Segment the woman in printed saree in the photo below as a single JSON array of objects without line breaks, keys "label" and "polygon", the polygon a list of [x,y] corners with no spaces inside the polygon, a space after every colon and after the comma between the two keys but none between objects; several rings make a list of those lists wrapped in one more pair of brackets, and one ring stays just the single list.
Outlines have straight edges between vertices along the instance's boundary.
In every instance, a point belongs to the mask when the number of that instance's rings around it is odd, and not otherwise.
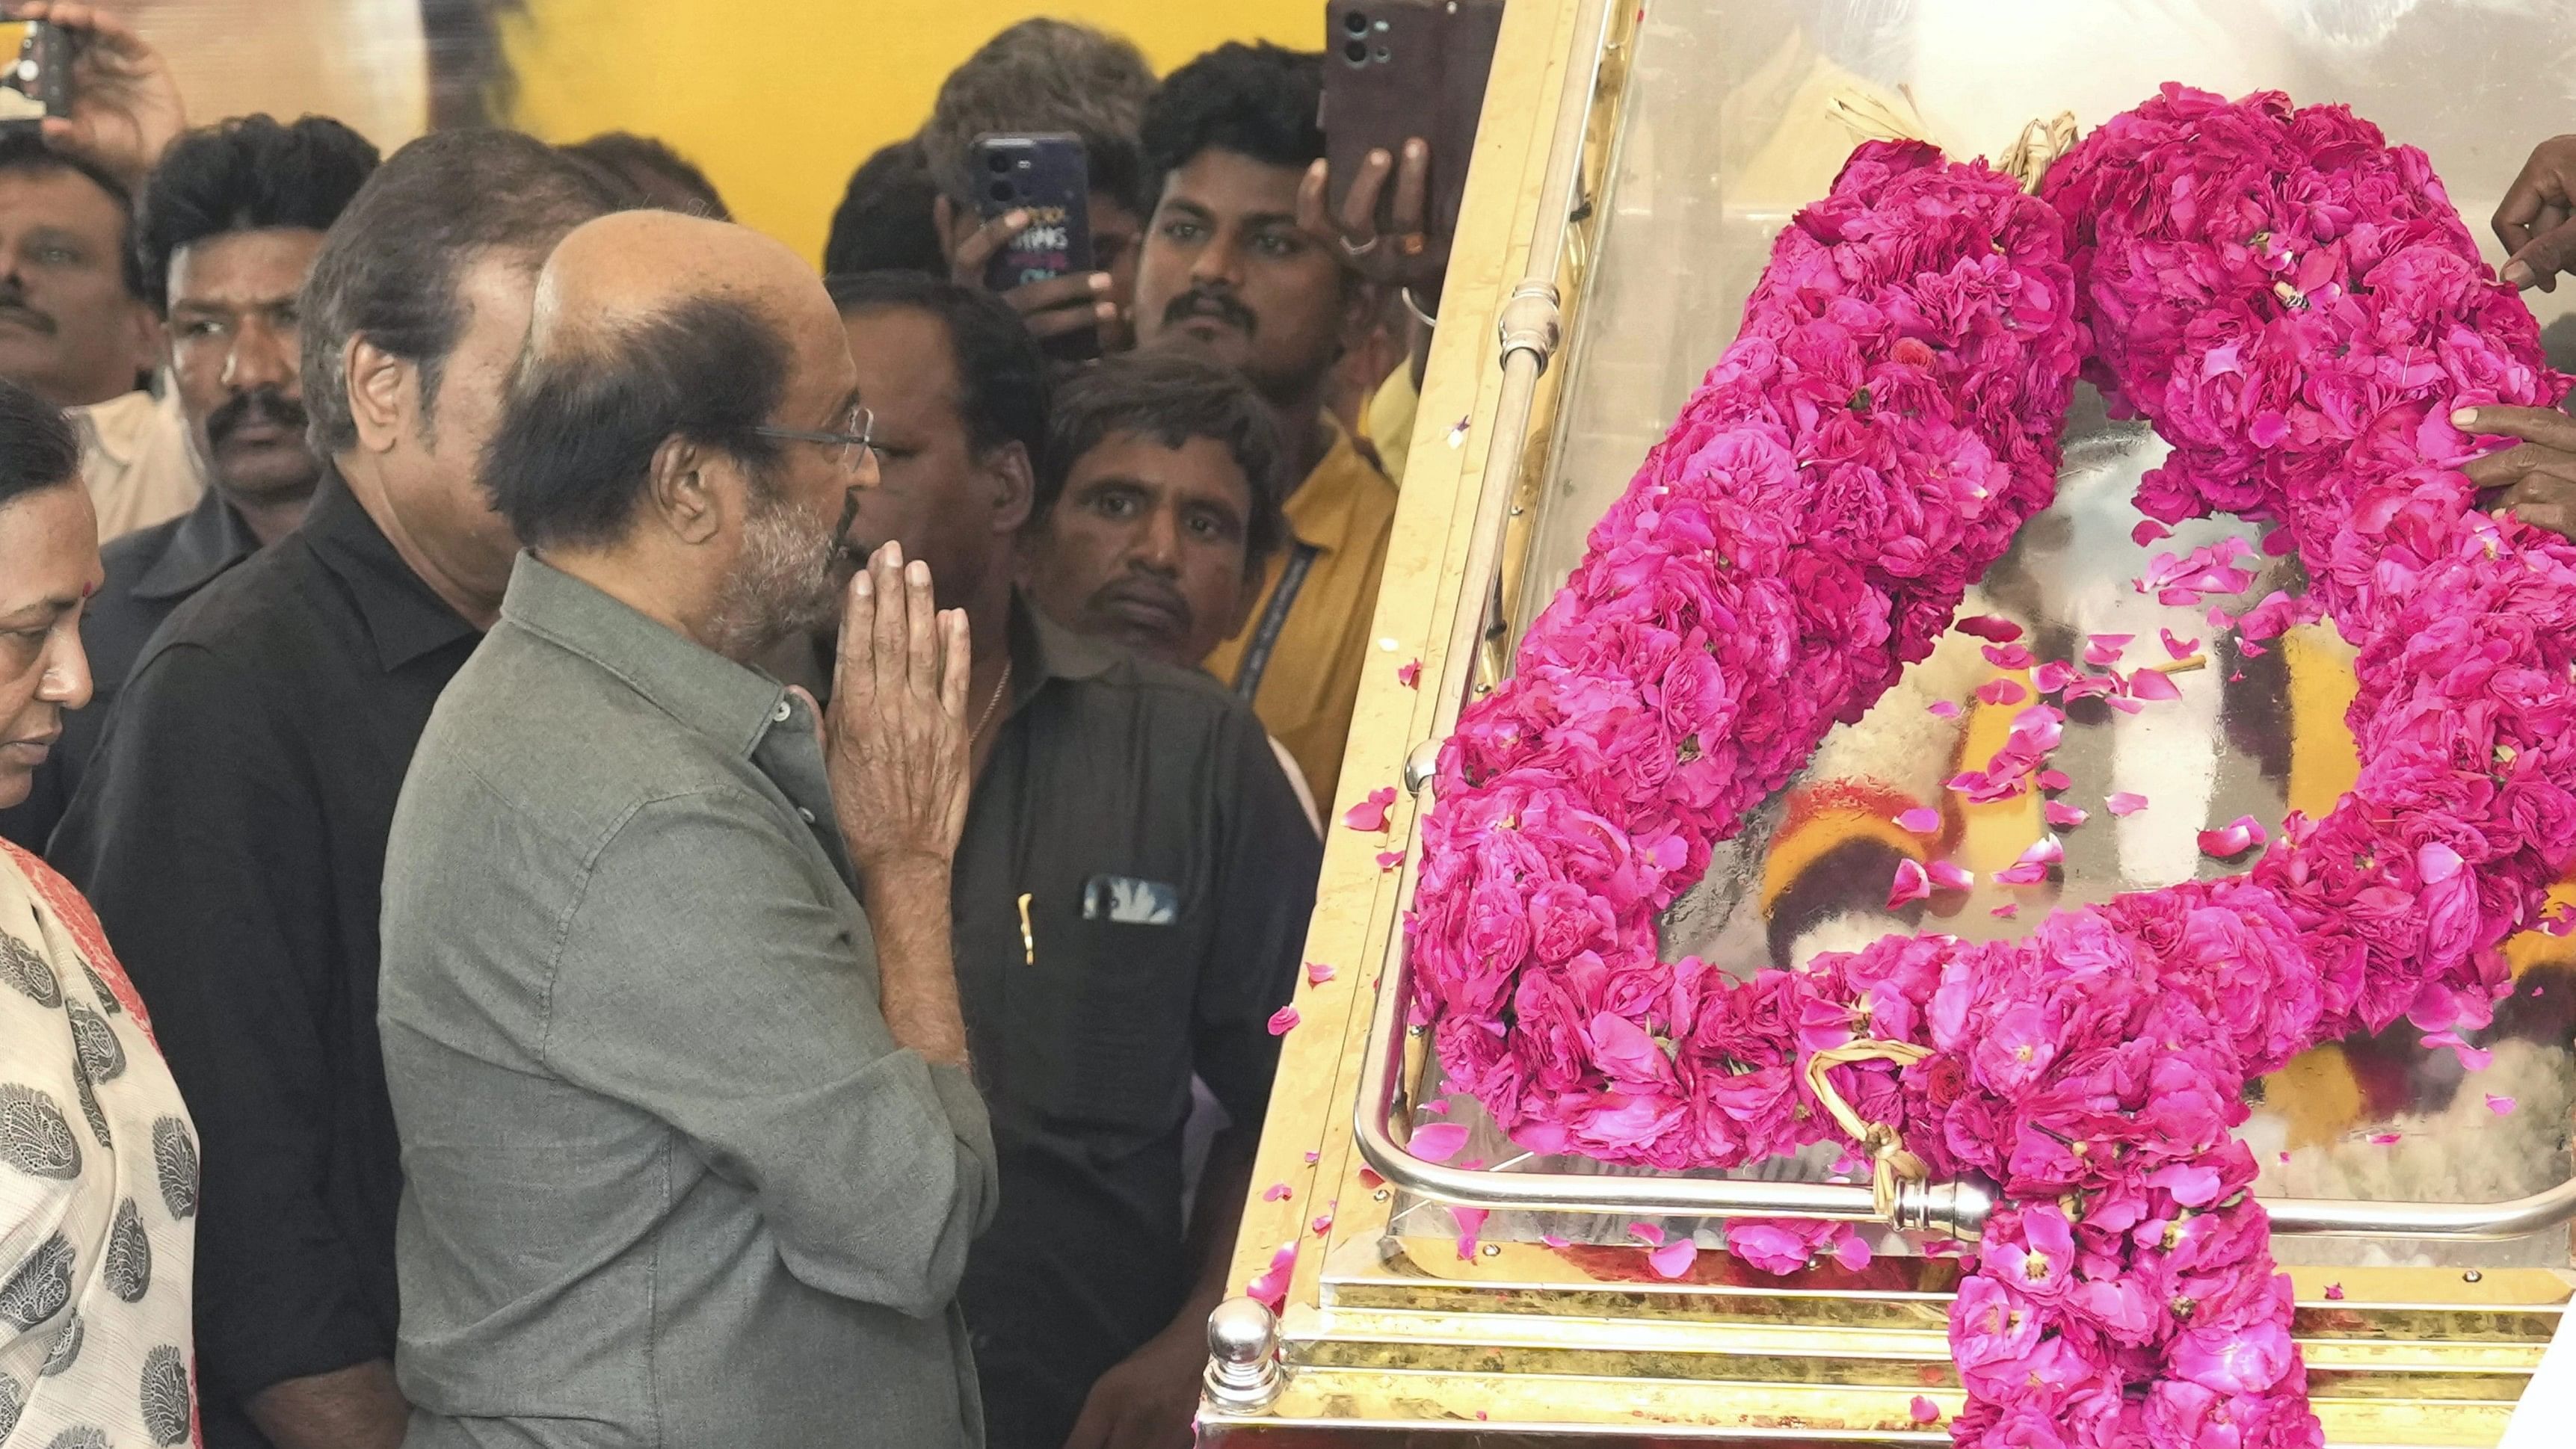
[{"label": "woman in printed saree", "polygon": [[[36,857],[0,841],[0,1446],[180,1445],[195,1441],[190,1294],[198,1145],[183,1102],[154,1044],[147,1015],[80,894]],[[78,633],[82,604],[101,578],[94,511],[80,477],[77,435],[60,413],[17,386],[0,381],[0,808],[22,800],[67,711],[87,704],[92,688]]]}]

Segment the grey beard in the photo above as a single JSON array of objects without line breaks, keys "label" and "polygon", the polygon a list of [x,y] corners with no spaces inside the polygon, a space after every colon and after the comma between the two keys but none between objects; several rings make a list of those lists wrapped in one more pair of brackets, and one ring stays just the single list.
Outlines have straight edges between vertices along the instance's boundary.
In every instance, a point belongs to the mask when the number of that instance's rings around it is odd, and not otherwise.
[{"label": "grey beard", "polygon": [[836,621],[839,589],[835,564],[838,555],[829,538],[819,538],[793,507],[782,502],[759,505],[746,520],[742,550],[734,568],[721,585],[708,624],[711,645],[731,659],[746,660],[762,656],[793,634],[823,629]]}]

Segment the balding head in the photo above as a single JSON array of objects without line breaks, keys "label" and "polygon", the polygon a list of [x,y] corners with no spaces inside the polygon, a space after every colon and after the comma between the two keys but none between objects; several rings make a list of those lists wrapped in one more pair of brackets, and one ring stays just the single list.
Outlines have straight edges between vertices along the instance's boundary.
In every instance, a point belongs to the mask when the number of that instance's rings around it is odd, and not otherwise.
[{"label": "balding head", "polygon": [[839,580],[834,531],[850,489],[875,482],[867,450],[816,444],[795,434],[849,434],[857,398],[846,334],[818,276],[784,246],[740,226],[665,211],[629,211],[601,217],[570,232],[540,271],[526,344],[511,377],[502,420],[485,460],[484,486],[527,546],[729,654],[749,635],[774,634],[826,618]]}]

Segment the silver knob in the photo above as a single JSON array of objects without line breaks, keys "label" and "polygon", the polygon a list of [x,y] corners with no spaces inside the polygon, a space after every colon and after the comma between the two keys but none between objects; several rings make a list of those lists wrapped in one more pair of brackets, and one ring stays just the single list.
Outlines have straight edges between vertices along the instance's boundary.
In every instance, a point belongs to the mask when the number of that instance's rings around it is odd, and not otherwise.
[{"label": "silver knob", "polygon": [[1996,1184],[1981,1174],[1969,1172],[1947,1182],[1899,1182],[1894,1215],[1896,1227],[1932,1232],[1962,1242],[1979,1242],[1985,1225],[2000,1200]]},{"label": "silver knob", "polygon": [[1408,753],[1402,770],[1402,781],[1407,795],[1418,795],[1435,776],[1441,742],[1437,740],[1424,740]]},{"label": "silver knob", "polygon": [[1279,1319],[1264,1304],[1247,1296],[1223,1300],[1209,1315],[1207,1334],[1209,1361],[1203,1380],[1207,1401],[1221,1409],[1239,1413],[1258,1413],[1276,1400],[1285,1385],[1279,1359]]}]

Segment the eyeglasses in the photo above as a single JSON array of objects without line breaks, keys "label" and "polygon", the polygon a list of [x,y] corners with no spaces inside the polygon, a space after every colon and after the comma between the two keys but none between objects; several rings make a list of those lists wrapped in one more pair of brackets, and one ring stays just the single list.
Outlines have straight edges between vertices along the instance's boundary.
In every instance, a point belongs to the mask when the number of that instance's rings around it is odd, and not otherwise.
[{"label": "eyeglasses", "polygon": [[755,435],[785,441],[803,442],[834,447],[836,460],[845,472],[856,475],[868,453],[873,451],[873,413],[866,406],[855,406],[842,431],[819,431],[760,425],[749,429]]}]

